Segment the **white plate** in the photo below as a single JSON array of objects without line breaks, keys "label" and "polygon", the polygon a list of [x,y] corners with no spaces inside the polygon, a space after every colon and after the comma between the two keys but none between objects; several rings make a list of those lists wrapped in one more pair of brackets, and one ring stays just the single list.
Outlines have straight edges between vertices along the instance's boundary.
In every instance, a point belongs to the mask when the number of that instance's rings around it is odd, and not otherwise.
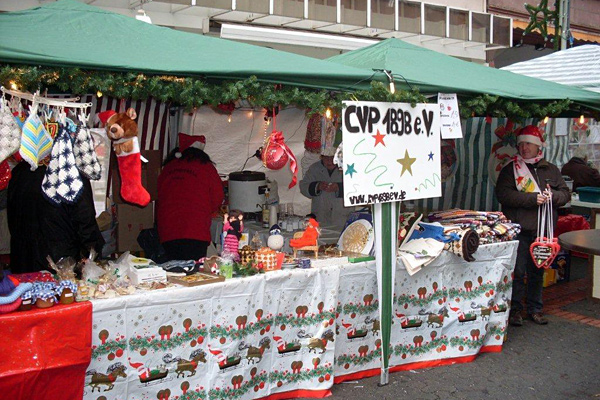
[{"label": "white plate", "polygon": [[338,241],[338,248],[343,251],[349,251],[368,255],[372,249],[374,241],[374,235],[372,223],[364,219],[360,219],[347,226],[342,233]]}]

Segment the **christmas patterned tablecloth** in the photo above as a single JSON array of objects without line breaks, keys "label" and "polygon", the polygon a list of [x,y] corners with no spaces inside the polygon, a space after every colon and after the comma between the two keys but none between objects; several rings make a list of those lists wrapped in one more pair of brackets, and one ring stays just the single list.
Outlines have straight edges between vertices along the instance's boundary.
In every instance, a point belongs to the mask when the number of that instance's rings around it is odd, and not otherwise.
[{"label": "christmas patterned tablecloth", "polygon": [[[285,270],[203,286],[167,289],[119,298],[93,301],[92,361],[88,369],[84,395],[84,400],[112,399],[241,399],[307,397],[326,397],[333,383],[380,373],[380,331],[375,262],[366,262],[300,270]],[[506,327],[517,241],[483,246],[474,254],[476,261],[468,263],[448,252],[411,278],[401,264],[397,265],[391,345],[393,350],[390,363],[392,369],[415,368],[471,360],[481,351],[500,351]]]}]

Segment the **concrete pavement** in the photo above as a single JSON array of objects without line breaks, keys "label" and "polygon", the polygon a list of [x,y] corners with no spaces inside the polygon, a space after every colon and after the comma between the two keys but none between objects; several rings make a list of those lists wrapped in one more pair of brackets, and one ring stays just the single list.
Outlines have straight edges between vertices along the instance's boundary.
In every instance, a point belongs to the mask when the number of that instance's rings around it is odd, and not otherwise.
[{"label": "concrete pavement", "polygon": [[501,353],[488,353],[480,355],[474,362],[421,370],[398,372],[390,374],[390,383],[384,387],[378,387],[379,377],[375,377],[336,385],[332,389],[332,399],[358,400],[405,399],[415,400],[458,399],[472,400],[483,399],[521,400],[534,399],[600,399],[600,304],[585,299],[585,279],[559,284],[545,289],[544,298],[549,325],[539,326],[526,319],[523,327],[509,327],[508,338]]}]

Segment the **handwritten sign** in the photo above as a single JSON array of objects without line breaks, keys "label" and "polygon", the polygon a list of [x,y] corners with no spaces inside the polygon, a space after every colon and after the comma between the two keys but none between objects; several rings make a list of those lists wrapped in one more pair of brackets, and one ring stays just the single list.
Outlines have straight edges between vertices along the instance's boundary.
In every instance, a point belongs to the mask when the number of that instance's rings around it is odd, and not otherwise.
[{"label": "handwritten sign", "polygon": [[342,116],[344,193],[344,205],[350,206],[437,197],[441,196],[440,129],[440,115],[438,106],[434,104],[418,104],[414,107],[406,103],[356,102],[346,101]]},{"label": "handwritten sign", "polygon": [[442,139],[454,139],[463,138],[458,105],[456,94],[452,94],[438,93],[438,104],[440,108],[441,123],[441,135]]}]

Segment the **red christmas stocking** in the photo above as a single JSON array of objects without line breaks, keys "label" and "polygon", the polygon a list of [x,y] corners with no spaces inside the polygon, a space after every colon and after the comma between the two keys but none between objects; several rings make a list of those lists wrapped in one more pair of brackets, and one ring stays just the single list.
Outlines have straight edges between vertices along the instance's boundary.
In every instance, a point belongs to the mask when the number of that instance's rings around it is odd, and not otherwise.
[{"label": "red christmas stocking", "polygon": [[150,202],[150,195],[142,185],[141,182],[141,162],[139,145],[137,138],[133,138],[134,143],[134,147],[132,151],[127,153],[124,152],[117,156],[117,158],[121,180],[121,185],[120,192],[121,196],[124,201],[144,207]]}]

